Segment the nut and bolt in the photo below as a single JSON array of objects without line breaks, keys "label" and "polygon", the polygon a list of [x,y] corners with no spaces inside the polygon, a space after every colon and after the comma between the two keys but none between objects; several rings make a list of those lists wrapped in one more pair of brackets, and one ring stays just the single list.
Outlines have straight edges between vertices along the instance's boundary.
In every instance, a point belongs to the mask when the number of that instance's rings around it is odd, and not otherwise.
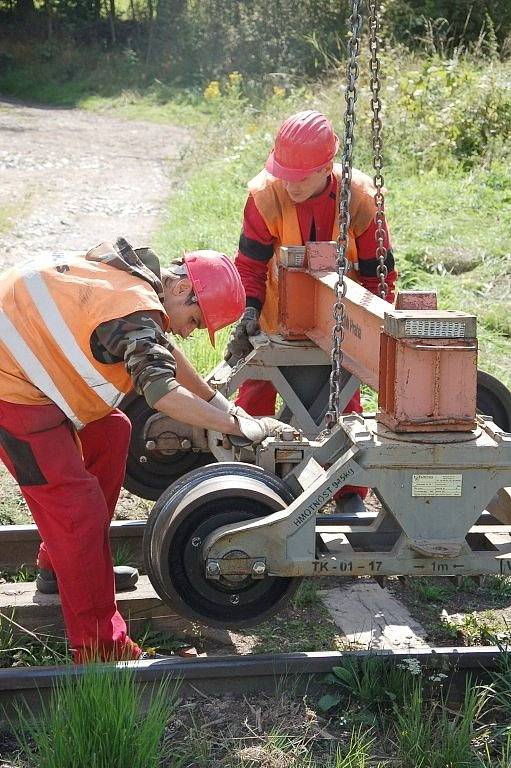
[{"label": "nut and bolt", "polygon": [[256,561],[255,563],[254,561],[252,568],[252,572],[254,576],[262,576],[265,574],[266,570],[266,565],[264,561]]},{"label": "nut and bolt", "polygon": [[143,455],[142,454],[139,458],[139,463],[144,464],[148,462],[147,456]]},{"label": "nut and bolt", "polygon": [[180,445],[182,449],[186,449],[186,450],[190,449],[192,444],[190,440],[187,438],[185,438],[180,441]]},{"label": "nut and bolt", "polygon": [[216,561],[209,561],[206,567],[206,571],[208,576],[216,576],[220,575],[220,564]]},{"label": "nut and bolt", "polygon": [[195,547],[199,547],[201,544],[201,538],[197,537],[194,537],[191,542],[192,546]]},{"label": "nut and bolt", "polygon": [[145,443],[146,450],[151,451],[155,450],[156,448],[156,442],[153,440],[147,440],[146,445]]},{"label": "nut and bolt", "polygon": [[230,599],[231,604],[235,605],[239,604],[240,598],[239,594],[233,593],[235,594],[231,594]]}]

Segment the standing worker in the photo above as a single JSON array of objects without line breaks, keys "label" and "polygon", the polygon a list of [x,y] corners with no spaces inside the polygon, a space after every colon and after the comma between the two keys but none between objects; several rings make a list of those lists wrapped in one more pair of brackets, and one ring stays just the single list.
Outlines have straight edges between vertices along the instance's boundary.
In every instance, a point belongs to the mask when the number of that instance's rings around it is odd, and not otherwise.
[{"label": "standing worker", "polygon": [[[249,193],[244,212],[243,225],[236,262],[246,294],[246,309],[229,341],[225,358],[233,366],[253,349],[249,337],[257,334],[260,329],[270,334],[277,332],[278,281],[278,251],[281,246],[300,246],[309,241],[335,241],[339,235],[338,214],[342,168],[333,161],[339,146],[339,141],[327,116],[315,111],[302,111],[288,118],[280,128],[264,169],[248,185]],[[346,255],[349,263],[348,276],[377,296],[379,292],[378,266],[374,195],[376,190],[370,177],[353,168],[351,188],[349,237]],[[274,415],[277,391],[269,381],[248,380],[240,388],[236,404],[253,416]],[[387,278],[387,300],[393,303],[396,275],[387,225],[384,220]],[[346,412],[361,412],[360,393],[358,390],[346,408]],[[364,498],[366,489],[355,489]],[[345,494],[353,491],[348,487]]]},{"label": "standing worker", "polygon": [[[212,251],[194,251],[164,270],[150,249],[133,250],[123,238],[114,243],[102,243],[82,257],[56,256],[19,265],[0,276],[0,458],[18,483],[43,540],[40,550],[38,587],[46,592],[59,591],[68,638],[75,661],[137,659],[142,651],[130,638],[115,603],[114,572],[109,544],[109,526],[124,477],[131,427],[129,419],[115,407],[132,388],[145,397],[150,407],[186,423],[245,438],[248,444],[261,442],[281,425],[274,419],[252,419],[211,389],[164,333],[168,330],[186,339],[196,328],[207,328],[213,345],[215,331],[239,319],[246,303],[238,271],[225,255]],[[134,582],[137,575],[121,569],[116,575],[119,587]]]}]

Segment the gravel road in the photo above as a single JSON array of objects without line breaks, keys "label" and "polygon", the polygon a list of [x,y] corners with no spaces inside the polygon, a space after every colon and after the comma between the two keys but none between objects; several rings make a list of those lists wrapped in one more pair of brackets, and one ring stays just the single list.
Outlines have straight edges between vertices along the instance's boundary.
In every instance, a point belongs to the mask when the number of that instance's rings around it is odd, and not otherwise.
[{"label": "gravel road", "polygon": [[189,139],[186,131],[166,124],[122,120],[109,115],[79,110],[29,106],[0,99],[0,213],[4,211],[4,231],[0,231],[0,269],[13,264],[22,258],[56,250],[86,250],[101,241],[123,235],[136,246],[147,244],[157,224],[165,200],[176,181],[172,174],[176,162]]}]

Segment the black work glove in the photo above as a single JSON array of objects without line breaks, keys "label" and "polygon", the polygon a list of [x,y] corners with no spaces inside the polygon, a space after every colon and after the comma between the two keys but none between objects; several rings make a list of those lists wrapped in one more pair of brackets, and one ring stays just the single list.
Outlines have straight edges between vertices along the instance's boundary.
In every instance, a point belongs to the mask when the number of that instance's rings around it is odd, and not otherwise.
[{"label": "black work glove", "polygon": [[259,311],[253,307],[246,307],[245,312],[232,332],[224,355],[224,360],[232,367],[249,354],[253,349],[250,339],[251,336],[255,336],[260,333],[259,318]]}]

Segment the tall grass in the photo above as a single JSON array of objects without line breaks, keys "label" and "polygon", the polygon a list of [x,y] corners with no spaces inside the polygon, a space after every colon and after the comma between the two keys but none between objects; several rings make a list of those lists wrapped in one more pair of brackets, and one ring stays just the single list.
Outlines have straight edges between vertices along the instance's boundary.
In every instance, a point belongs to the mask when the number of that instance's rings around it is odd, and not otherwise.
[{"label": "tall grass", "polygon": [[402,707],[396,707],[395,714],[397,753],[404,768],[468,768],[476,764],[476,754],[473,743],[474,730],[486,703],[486,695],[468,680],[462,704],[458,711],[451,711],[447,706],[442,695],[440,701],[425,700],[424,691],[421,681],[415,681],[412,691],[406,698]]},{"label": "tall grass", "polygon": [[48,705],[37,720],[27,709],[17,706],[18,721],[11,725],[24,756],[32,766],[39,768],[158,768],[163,753],[162,738],[168,719],[176,710],[178,701],[175,688],[167,680],[154,693],[146,712],[143,708],[143,693],[137,685],[133,671],[123,668],[107,668],[102,665],[91,665],[84,674],[74,679],[68,677],[56,685]]}]

